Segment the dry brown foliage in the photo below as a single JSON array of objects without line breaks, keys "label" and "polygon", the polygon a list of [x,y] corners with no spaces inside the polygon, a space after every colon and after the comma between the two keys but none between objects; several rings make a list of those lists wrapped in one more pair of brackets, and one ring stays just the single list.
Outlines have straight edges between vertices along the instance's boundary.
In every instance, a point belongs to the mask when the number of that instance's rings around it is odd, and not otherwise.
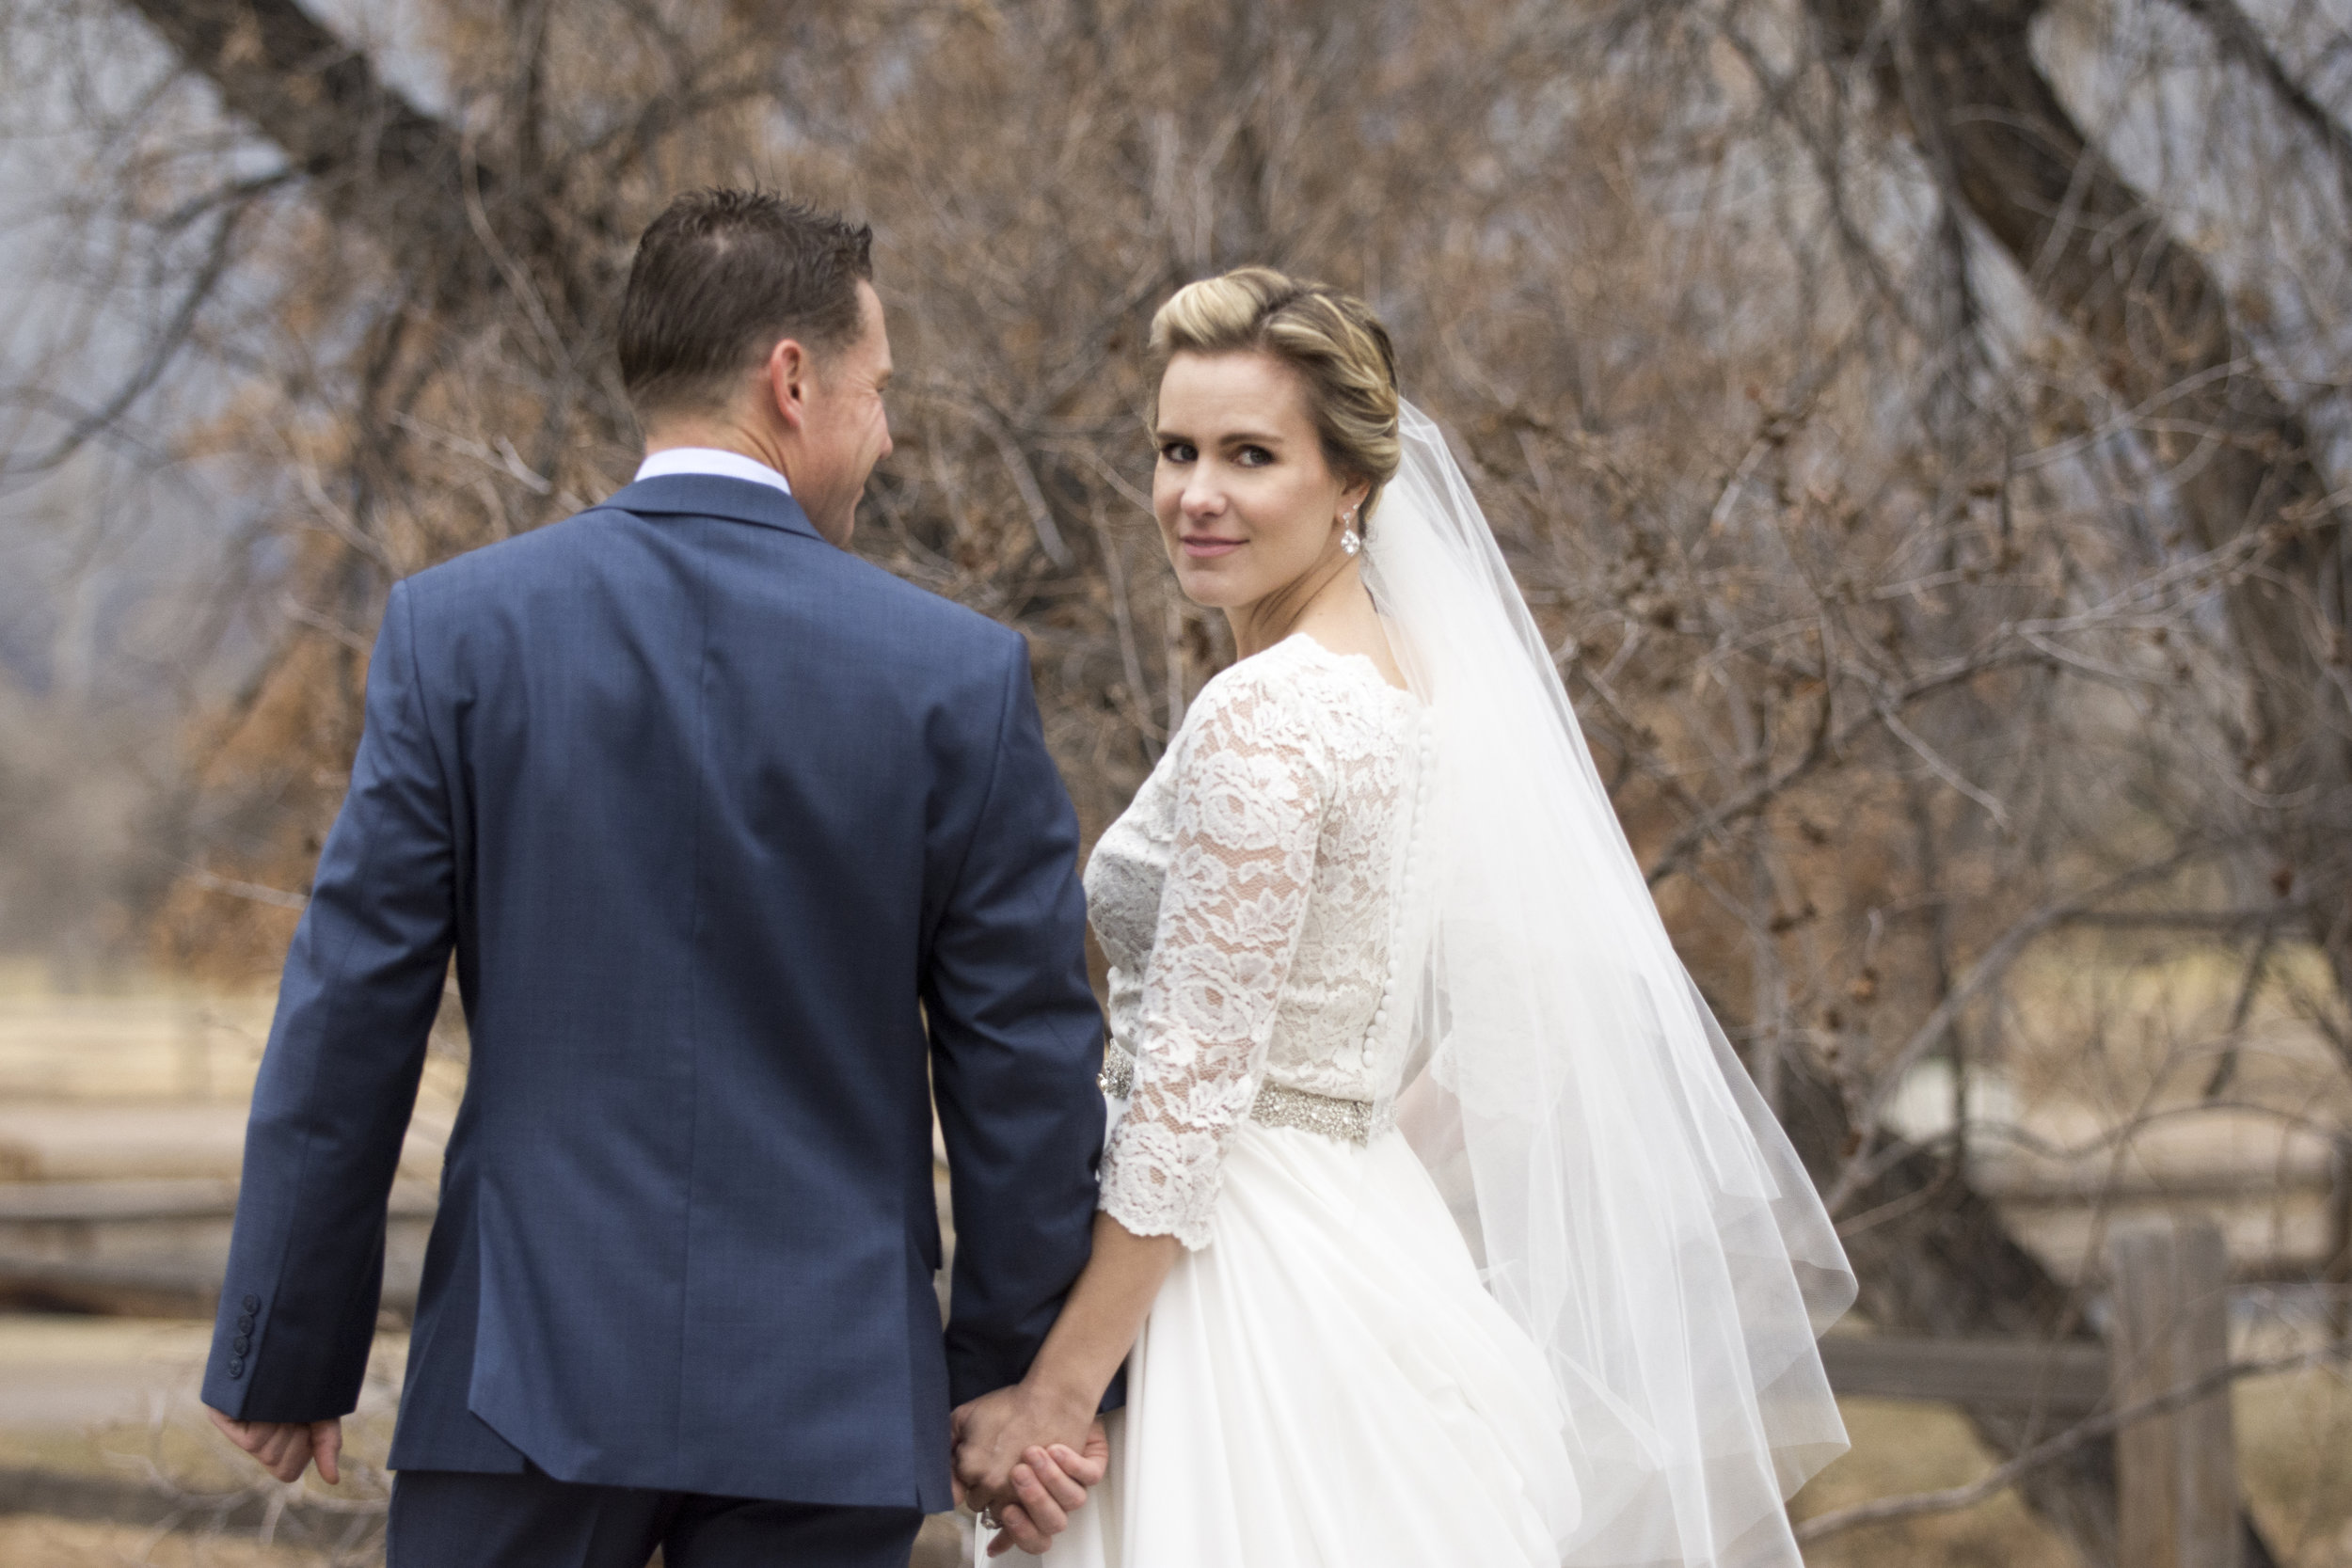
[{"label": "dry brown foliage", "polygon": [[[8,0],[0,24],[14,54],[95,71],[76,218],[113,247],[169,259],[152,385],[198,384],[167,425],[178,459],[232,470],[270,540],[271,648],[241,693],[198,716],[183,879],[155,918],[176,961],[251,974],[275,963],[293,915],[245,892],[303,887],[355,744],[365,650],[388,584],[454,553],[570,513],[626,477],[635,439],[609,356],[609,320],[636,230],[682,185],[763,182],[869,217],[904,388],[857,547],[1029,635],[1051,739],[1090,836],[1123,804],[1198,686],[1230,653],[1221,626],[1175,595],[1146,520],[1144,324],[1172,287],[1216,269],[1263,261],[1362,291],[1395,332],[1409,396],[1448,427],[1546,630],[1682,949],[1854,1230],[1874,1316],[1939,1331],[2085,1333],[2078,1295],[2014,1244],[1957,1156],[1978,1127],[1905,1144],[1879,1115],[1919,1061],[1997,1065],[2034,1008],[2020,967],[2049,954],[2219,953],[2236,980],[2224,1026],[2167,1060],[2154,1098],[2228,1098],[2249,1021],[2282,1019],[2335,1053],[2292,1078],[2296,1115],[2341,1125],[2352,1056],[2352,770],[2338,470],[2352,158],[2325,8],[2074,1],[2050,12],[2020,0],[1737,0],[1722,5],[1036,0],[833,4],[421,0],[400,17],[401,82],[380,40],[278,0]],[[25,472],[115,426],[97,393],[78,410],[20,398],[9,467]],[[2097,1558],[2105,1471],[2090,1460],[2032,1498]]]}]

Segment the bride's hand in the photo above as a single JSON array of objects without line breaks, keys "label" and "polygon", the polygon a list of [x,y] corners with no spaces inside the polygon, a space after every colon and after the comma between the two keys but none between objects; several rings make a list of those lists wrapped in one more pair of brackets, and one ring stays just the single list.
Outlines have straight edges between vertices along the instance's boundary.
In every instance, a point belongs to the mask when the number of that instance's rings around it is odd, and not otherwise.
[{"label": "bride's hand", "polygon": [[1038,1556],[1050,1544],[1050,1538],[1067,1527],[1069,1513],[1083,1506],[1092,1487],[1101,1483],[1108,1468],[1108,1441],[1103,1422],[1096,1420],[1090,1427],[1082,1454],[1058,1442],[1043,1449],[1030,1448],[1011,1473],[1011,1482],[1020,1501],[1003,1505],[996,1513],[1002,1533],[990,1546],[989,1556],[1000,1556],[1016,1546]]}]

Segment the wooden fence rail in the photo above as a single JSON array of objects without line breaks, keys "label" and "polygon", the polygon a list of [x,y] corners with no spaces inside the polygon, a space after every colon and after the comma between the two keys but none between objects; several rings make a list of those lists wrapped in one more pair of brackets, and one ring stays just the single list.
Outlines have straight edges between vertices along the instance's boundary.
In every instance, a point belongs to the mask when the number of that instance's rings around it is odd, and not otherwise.
[{"label": "wooden fence rail", "polygon": [[[217,1300],[235,1208],[236,1182],[203,1179],[156,1179],[82,1182],[0,1182],[0,1307],[179,1317],[210,1317]],[[405,1180],[396,1183],[389,1198],[383,1307],[397,1319],[412,1313],[437,1194],[430,1184]]]},{"label": "wooden fence rail", "polygon": [[2048,1343],[2007,1339],[1943,1338],[1903,1335],[1840,1335],[1822,1340],[1823,1360],[1834,1389],[1841,1395],[1959,1403],[2006,1411],[2041,1411],[2058,1420],[2075,1419],[2106,1405],[2111,1391],[2110,1357],[2105,1346],[2092,1341]]}]

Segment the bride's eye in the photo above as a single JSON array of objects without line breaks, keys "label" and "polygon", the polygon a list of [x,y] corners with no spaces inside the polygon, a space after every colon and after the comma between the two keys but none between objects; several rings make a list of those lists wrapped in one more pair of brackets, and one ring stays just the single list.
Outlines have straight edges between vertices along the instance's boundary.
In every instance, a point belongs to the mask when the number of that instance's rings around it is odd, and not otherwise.
[{"label": "bride's eye", "polygon": [[1179,440],[1165,442],[1159,449],[1159,455],[1163,460],[1173,463],[1187,463],[1193,461],[1198,454],[1190,443]]},{"label": "bride's eye", "polygon": [[1249,467],[1268,466],[1274,461],[1273,454],[1266,449],[1249,444],[1241,448],[1237,453],[1237,460],[1241,466]]}]

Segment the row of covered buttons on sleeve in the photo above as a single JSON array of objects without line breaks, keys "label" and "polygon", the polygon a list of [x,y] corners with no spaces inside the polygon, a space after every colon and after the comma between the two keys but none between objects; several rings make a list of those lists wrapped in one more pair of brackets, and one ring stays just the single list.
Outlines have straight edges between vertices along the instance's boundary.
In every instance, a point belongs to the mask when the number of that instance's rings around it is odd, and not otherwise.
[{"label": "row of covered buttons on sleeve", "polygon": [[243,1298],[241,1314],[236,1321],[237,1334],[231,1344],[232,1356],[226,1369],[227,1375],[232,1379],[241,1378],[245,1370],[245,1358],[251,1347],[251,1336],[261,1304],[259,1296],[249,1293]]}]

